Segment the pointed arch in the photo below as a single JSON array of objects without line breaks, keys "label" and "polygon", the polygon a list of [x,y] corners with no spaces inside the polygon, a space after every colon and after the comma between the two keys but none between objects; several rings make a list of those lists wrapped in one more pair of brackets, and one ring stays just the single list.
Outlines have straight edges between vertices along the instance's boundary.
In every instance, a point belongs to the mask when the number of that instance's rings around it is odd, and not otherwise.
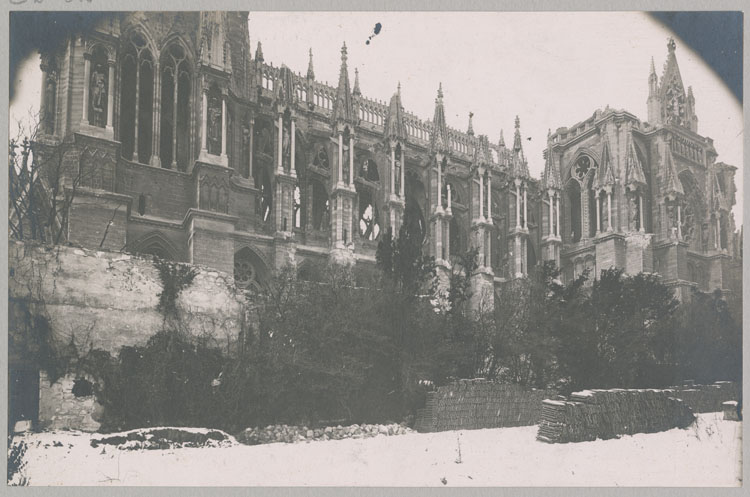
[{"label": "pointed arch", "polygon": [[158,257],[165,260],[178,261],[182,259],[180,250],[159,231],[152,231],[139,238],[133,242],[128,244],[129,251],[135,254],[150,255]]},{"label": "pointed arch", "polygon": [[258,289],[267,283],[270,275],[269,266],[261,255],[249,246],[245,245],[234,253],[234,274],[235,284],[241,288],[253,288]]}]

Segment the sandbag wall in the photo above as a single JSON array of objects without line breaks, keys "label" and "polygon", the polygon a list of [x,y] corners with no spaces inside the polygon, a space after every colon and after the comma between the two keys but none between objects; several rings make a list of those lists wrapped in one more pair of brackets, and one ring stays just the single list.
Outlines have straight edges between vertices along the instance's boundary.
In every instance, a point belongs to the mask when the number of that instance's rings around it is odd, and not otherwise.
[{"label": "sandbag wall", "polygon": [[421,432],[429,432],[468,429],[475,429],[524,426],[537,424],[541,418],[542,402],[545,398],[556,395],[556,391],[528,389],[515,385],[503,384],[479,379],[477,380],[461,380],[439,388],[428,394],[425,408],[418,411],[415,429]]},{"label": "sandbag wall", "polygon": [[544,400],[537,440],[549,443],[579,442],[614,438],[620,435],[639,433],[650,433],[668,430],[674,428],[685,428],[693,422],[695,417],[688,404],[677,398],[675,390],[614,390],[588,390],[573,393],[568,400]]},{"label": "sandbag wall", "polygon": [[675,396],[681,399],[696,413],[715,412],[719,412],[723,410],[723,403],[729,401],[739,401],[741,392],[739,383],[724,381],[720,381],[713,384],[707,385],[693,385],[692,383],[677,387],[669,387],[675,391]]}]

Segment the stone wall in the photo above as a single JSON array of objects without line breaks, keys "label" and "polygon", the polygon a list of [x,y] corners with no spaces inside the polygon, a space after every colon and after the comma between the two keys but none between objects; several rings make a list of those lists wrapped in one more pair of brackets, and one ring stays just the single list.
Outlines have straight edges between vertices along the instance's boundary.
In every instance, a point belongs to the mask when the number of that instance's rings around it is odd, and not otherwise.
[{"label": "stone wall", "polygon": [[[57,343],[66,344],[73,342],[78,350],[102,349],[116,356],[122,346],[142,346],[164,326],[164,317],[157,308],[162,285],[159,273],[152,260],[116,252],[102,252],[62,246],[46,247],[9,242],[9,330],[22,326],[24,309],[30,308],[33,313],[43,313],[48,318],[52,334]],[[246,322],[242,295],[236,288],[232,277],[220,272],[196,266],[197,274],[190,285],[182,290],[176,301],[180,327],[193,335],[207,339],[214,346],[225,348],[234,343]],[[97,429],[96,412],[100,409],[93,396],[76,398],[71,392],[75,377],[66,376],[50,386],[45,374],[40,372],[39,425],[55,428]],[[15,357],[10,360],[25,360]]]},{"label": "stone wall", "polygon": [[740,388],[739,384],[728,382],[718,382],[712,385],[685,385],[668,389],[637,389],[587,390],[572,393],[569,398],[547,399],[543,401],[542,417],[537,437],[539,441],[550,443],[575,442],[614,438],[620,435],[639,433],[649,433],[690,426],[694,419],[694,412],[722,412],[724,401],[737,400]]},{"label": "stone wall", "polygon": [[103,412],[103,408],[97,401],[94,395],[78,396],[74,395],[73,388],[76,379],[75,375],[67,375],[50,385],[46,372],[40,371],[39,412],[39,426],[44,429],[54,430],[65,429],[71,429],[92,432],[99,430],[101,416]]},{"label": "stone wall", "polygon": [[461,380],[445,386],[439,387],[433,392],[427,393],[426,408],[419,410],[415,427],[418,431],[425,432],[522,426],[537,424],[540,419],[543,399],[556,395],[556,391],[528,389],[516,385],[500,383],[479,379],[477,380]]}]

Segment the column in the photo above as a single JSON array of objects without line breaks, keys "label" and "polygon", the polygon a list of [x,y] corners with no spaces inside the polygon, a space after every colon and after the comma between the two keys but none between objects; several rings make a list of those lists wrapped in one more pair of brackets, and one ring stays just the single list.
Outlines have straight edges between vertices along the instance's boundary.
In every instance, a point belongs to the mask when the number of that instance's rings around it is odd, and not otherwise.
[{"label": "column", "polygon": [[716,237],[715,244],[716,248],[720,250],[722,248],[721,244],[720,233],[721,235],[720,226],[720,212],[716,212]]},{"label": "column", "polygon": [[338,136],[338,171],[337,184],[343,184],[343,135],[341,131],[339,131]]},{"label": "column", "polygon": [[138,133],[139,121],[139,105],[140,97],[139,99],[140,85],[140,58],[136,62],[136,80],[135,103],[134,131],[133,158],[134,162],[139,162],[138,145],[138,139],[139,131]]},{"label": "column", "polygon": [[442,207],[442,175],[441,168],[442,170],[442,165],[438,160],[437,165],[437,193],[437,207]]},{"label": "column", "polygon": [[81,122],[85,124],[89,124],[89,118],[88,114],[89,108],[89,96],[90,74],[90,54],[86,53],[84,55],[84,77],[82,109],[82,115]]},{"label": "column", "polygon": [[352,187],[354,186],[354,134],[350,132],[349,141],[349,186]]},{"label": "column", "polygon": [[480,172],[479,177],[479,218],[481,221],[484,217],[484,187],[483,176]]},{"label": "column", "polygon": [[296,127],[295,118],[291,118],[291,146],[290,169],[290,173],[292,176],[296,176],[296,168],[295,157],[296,141],[295,137],[296,131]]},{"label": "column", "polygon": [[678,239],[682,240],[681,221],[681,206],[678,202],[677,209],[677,233]]},{"label": "column", "polygon": [[203,88],[202,95],[202,110],[201,133],[201,151],[207,154],[207,95],[208,91],[207,88]]},{"label": "column", "polygon": [[279,113],[278,120],[278,128],[277,137],[278,135],[277,144],[277,169],[281,172],[283,169],[283,156],[282,158],[283,150],[283,116]]},{"label": "column", "polygon": [[[152,155],[150,159],[150,163],[152,166],[159,167],[161,166],[160,157],[160,133],[161,129],[160,124],[161,92],[161,73],[158,62],[154,62],[154,67],[153,107],[152,122]],[[168,163],[165,167],[169,167]]]},{"label": "column", "polygon": [[520,183],[517,179],[516,182],[516,229],[520,229],[521,226],[520,221],[520,211],[521,207],[520,202]]},{"label": "column", "polygon": [[596,204],[596,228],[595,232],[597,235],[600,231],[600,201],[599,192],[598,190],[595,194]]},{"label": "column", "polygon": [[555,231],[555,235],[560,238],[560,204],[559,206],[560,196],[558,192],[555,196],[555,212],[556,220]]},{"label": "column", "polygon": [[491,182],[491,175],[489,171],[487,174],[487,212],[487,222],[492,225],[492,211]]},{"label": "column", "polygon": [[527,189],[526,185],[524,185],[523,192],[523,199],[524,221],[524,229],[528,229],[528,217],[527,196]]},{"label": "column", "polygon": [[[106,127],[107,131],[113,132],[113,115],[115,84],[115,60],[108,60],[108,92],[107,115],[107,120]],[[45,85],[46,83],[46,77],[45,79]]]},{"label": "column", "polygon": [[644,220],[643,205],[643,198],[641,193],[639,190],[638,194],[639,210],[639,231],[641,232],[645,232]]},{"label": "column", "polygon": [[406,166],[405,155],[402,147],[401,152],[399,159],[401,163],[400,176],[400,190],[399,195],[403,198],[405,198],[405,172]]},{"label": "column", "polygon": [[[222,93],[222,128],[221,133],[222,131],[221,144],[221,157],[226,158],[226,146],[227,124],[226,96]],[[175,107],[176,110],[176,104]]]},{"label": "column", "polygon": [[250,117],[249,122],[249,143],[248,172],[250,178],[254,177],[253,172],[253,165],[254,143],[254,117]]},{"label": "column", "polygon": [[553,195],[551,189],[548,193],[549,205],[549,234],[550,236],[554,236],[554,232],[553,207]]},{"label": "column", "polygon": [[[172,143],[172,169],[177,169],[177,120],[178,98],[179,74],[178,67],[175,68],[173,80],[174,81],[173,88],[173,120]],[[159,77],[159,87],[161,87],[161,82]],[[222,136],[224,136],[224,130],[222,127]],[[222,113],[223,119],[226,119]],[[160,110],[160,104],[159,106],[159,112]]]},{"label": "column", "polygon": [[608,227],[607,231],[611,231],[613,230],[612,221],[612,215],[611,202],[612,192],[608,190],[607,195],[608,219]]}]

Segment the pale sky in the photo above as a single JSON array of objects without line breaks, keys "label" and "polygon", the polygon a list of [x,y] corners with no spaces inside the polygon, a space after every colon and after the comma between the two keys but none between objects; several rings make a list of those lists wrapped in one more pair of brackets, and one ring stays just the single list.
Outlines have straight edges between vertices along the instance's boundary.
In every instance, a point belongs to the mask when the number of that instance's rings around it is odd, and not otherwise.
[{"label": "pale sky", "polygon": [[[313,50],[316,79],[337,85],[342,41],[347,43],[350,81],[353,86],[355,67],[359,69],[362,94],[387,103],[400,81],[404,108],[425,120],[432,118],[438,84],[442,81],[448,126],[466,131],[469,111],[474,113],[474,132],[488,135],[491,142],[497,143],[502,128],[507,142],[512,140],[515,115],[520,117],[523,145],[532,175],[541,177],[547,130],[572,125],[591,116],[597,108],[625,109],[647,121],[646,99],[648,94],[647,80],[652,55],[660,77],[667,52],[667,40],[672,32],[645,14],[625,12],[548,12],[520,13],[426,12],[279,12],[251,12],[249,26],[253,55],[257,41],[261,40],[265,61],[303,73],[307,70],[309,47]],[[690,48],[677,39],[677,58],[685,87],[693,86],[699,133],[713,138],[719,160],[737,167],[738,204],[734,210],[738,226],[742,220],[742,108],[723,83]],[[40,73],[38,60],[30,60],[18,72],[21,84],[11,110],[11,123],[39,104]],[[378,21],[383,29],[366,44]]]}]

